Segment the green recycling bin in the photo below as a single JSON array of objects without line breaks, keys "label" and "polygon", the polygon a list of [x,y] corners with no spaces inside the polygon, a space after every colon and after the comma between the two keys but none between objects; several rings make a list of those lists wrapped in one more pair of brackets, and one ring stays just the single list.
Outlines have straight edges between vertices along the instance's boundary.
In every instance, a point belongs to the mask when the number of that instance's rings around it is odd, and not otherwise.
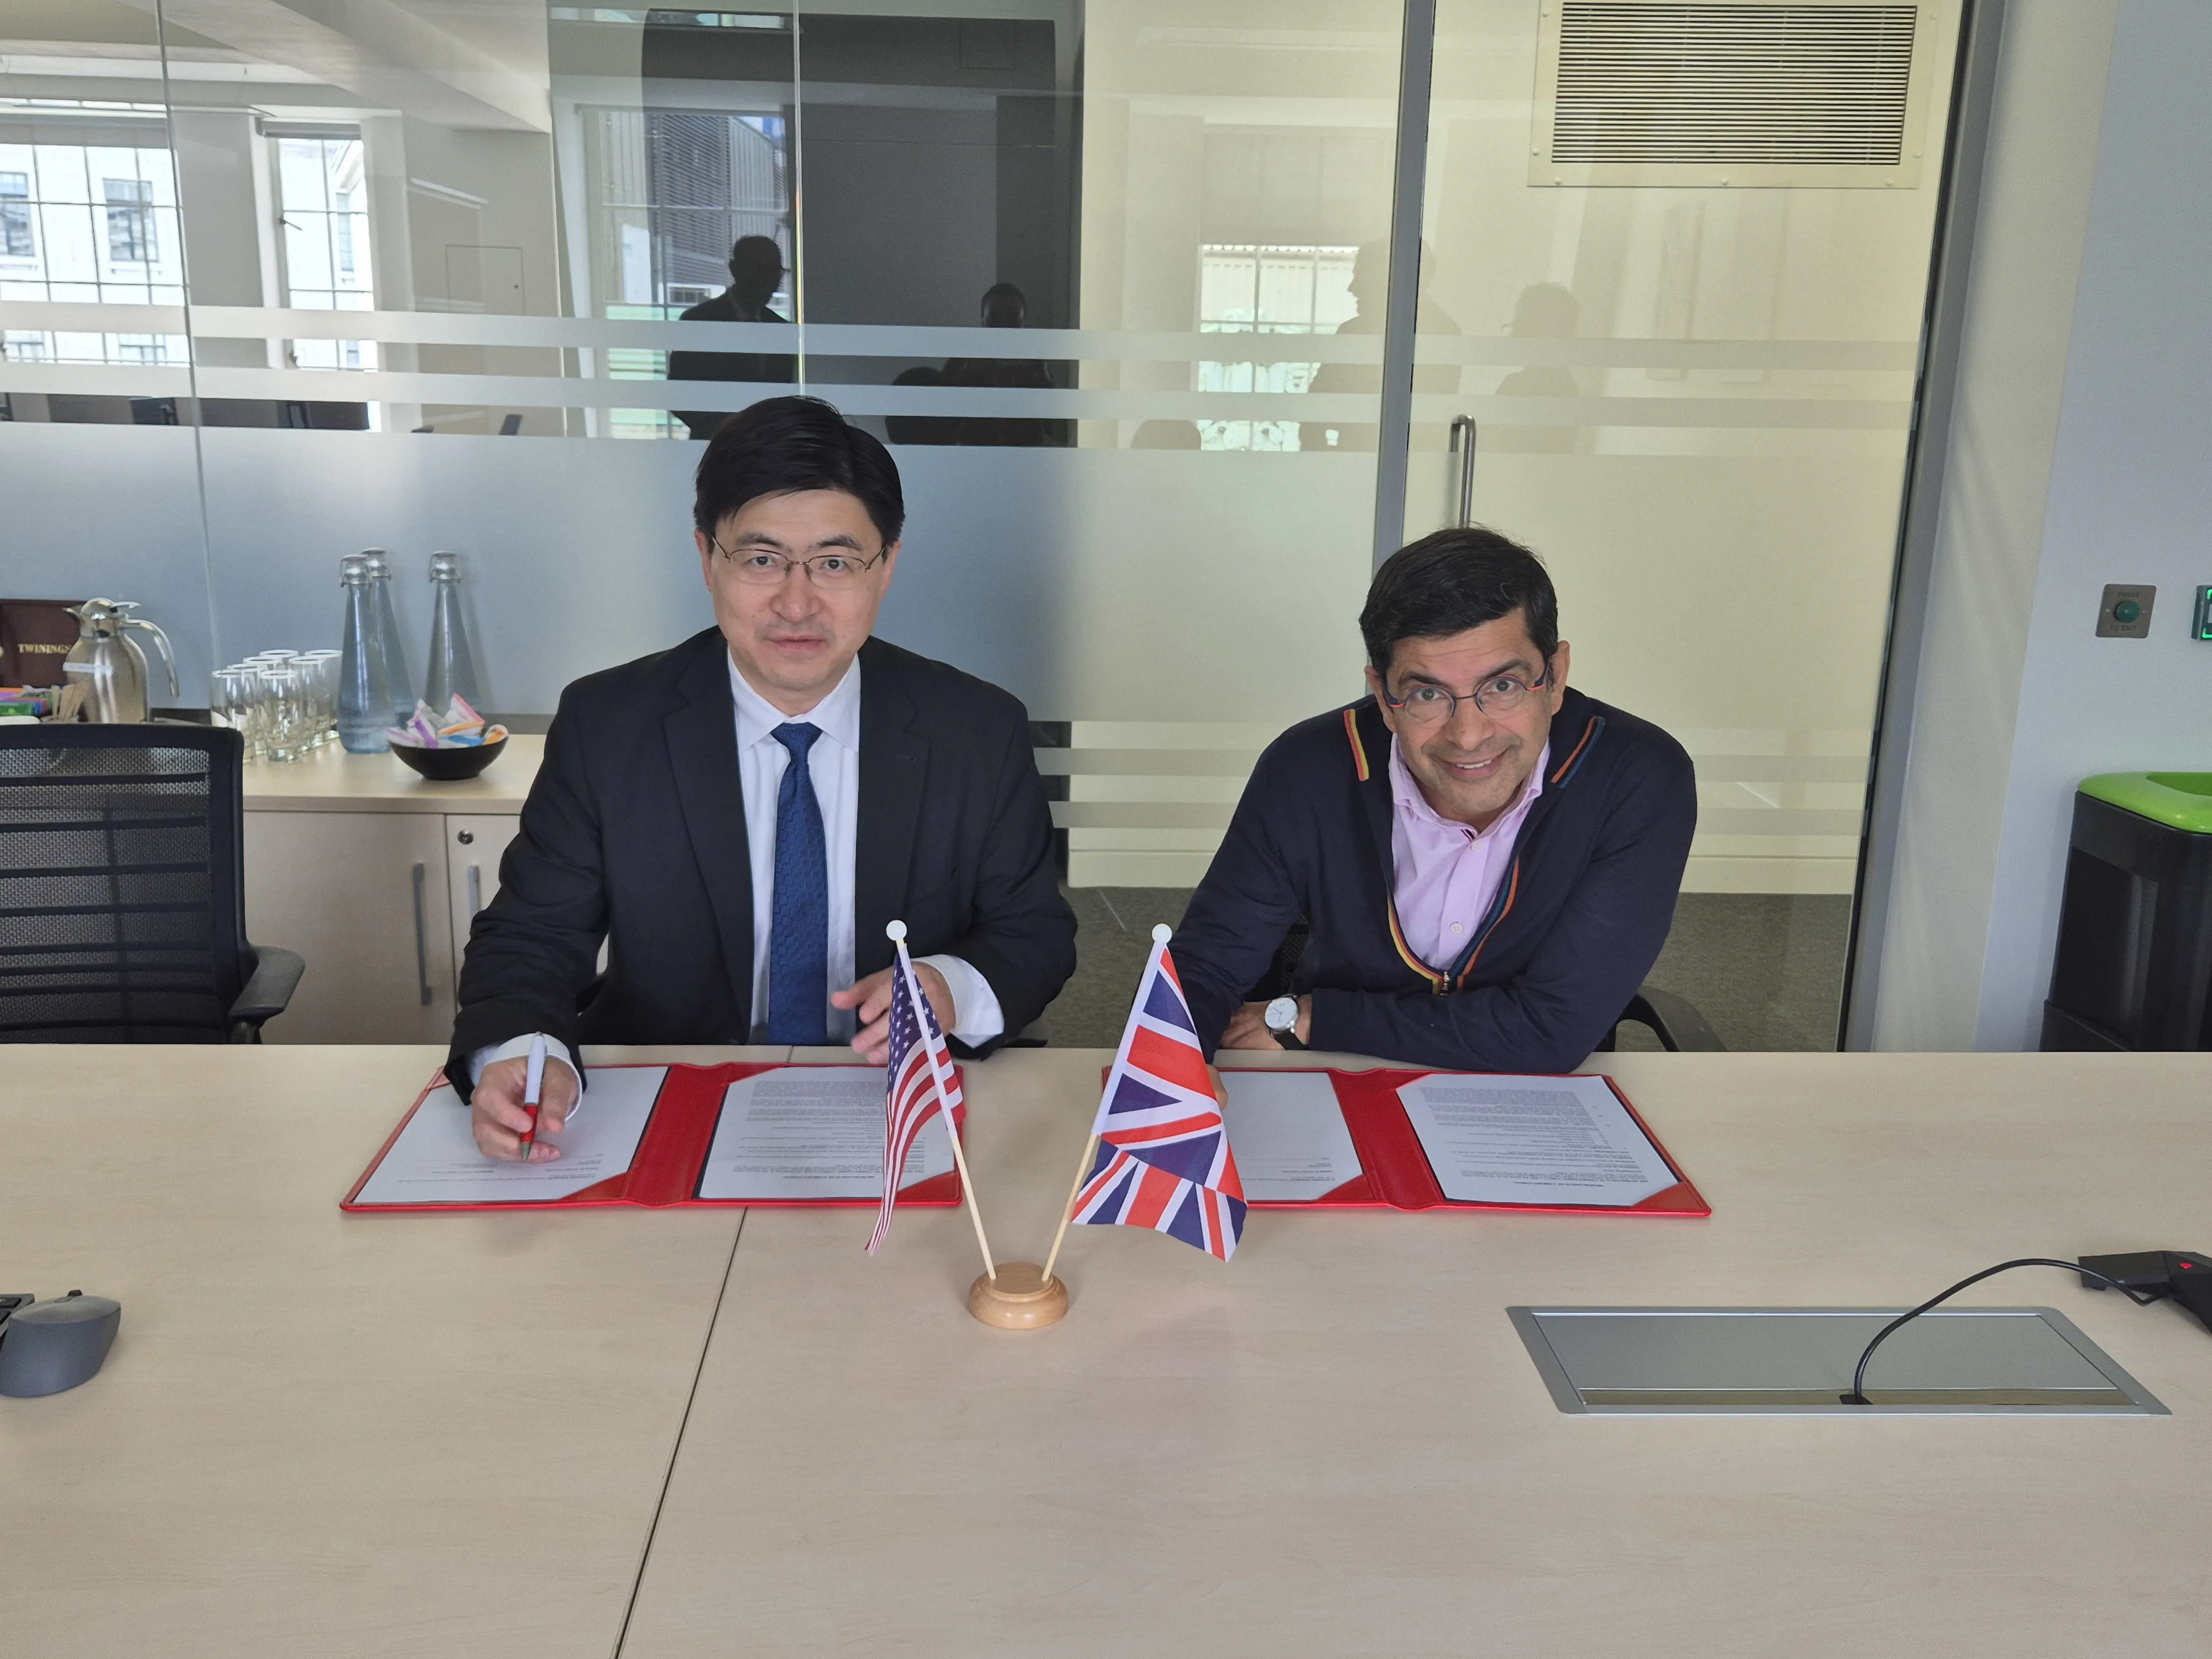
[{"label": "green recycling bin", "polygon": [[2212,1048],[2212,773],[2162,772],[2106,774],[2084,780],[2077,792],[2051,981],[2045,1006],[2039,1048],[2052,1050],[2197,1050]]}]

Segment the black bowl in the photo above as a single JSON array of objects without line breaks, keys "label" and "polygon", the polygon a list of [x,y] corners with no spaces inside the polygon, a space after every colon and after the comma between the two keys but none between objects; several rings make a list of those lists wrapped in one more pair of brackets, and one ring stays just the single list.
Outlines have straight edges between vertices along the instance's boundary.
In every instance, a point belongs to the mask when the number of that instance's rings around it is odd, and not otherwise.
[{"label": "black bowl", "polygon": [[462,781],[477,776],[498,757],[507,740],[503,738],[475,746],[431,748],[392,744],[391,751],[423,778],[434,781]]}]

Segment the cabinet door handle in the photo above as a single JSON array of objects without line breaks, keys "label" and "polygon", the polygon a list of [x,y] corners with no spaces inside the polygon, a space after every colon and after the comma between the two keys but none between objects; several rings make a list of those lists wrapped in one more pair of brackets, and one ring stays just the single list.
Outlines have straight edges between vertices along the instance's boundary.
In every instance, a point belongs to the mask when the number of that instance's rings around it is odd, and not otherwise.
[{"label": "cabinet door handle", "polygon": [[[1451,424],[1449,442],[1449,450],[1461,457],[1456,526],[1464,528],[1472,526],[1472,501],[1477,437],[1477,423],[1473,417],[1463,415],[1455,417]],[[1463,449],[1460,440],[1462,428],[1466,434]]]},{"label": "cabinet door handle", "polygon": [[468,911],[471,919],[482,909],[480,866],[472,864],[467,868],[466,884]]},{"label": "cabinet door handle", "polygon": [[417,861],[412,867],[412,892],[420,1006],[429,1006],[434,998],[428,971],[425,901],[427,866]]}]

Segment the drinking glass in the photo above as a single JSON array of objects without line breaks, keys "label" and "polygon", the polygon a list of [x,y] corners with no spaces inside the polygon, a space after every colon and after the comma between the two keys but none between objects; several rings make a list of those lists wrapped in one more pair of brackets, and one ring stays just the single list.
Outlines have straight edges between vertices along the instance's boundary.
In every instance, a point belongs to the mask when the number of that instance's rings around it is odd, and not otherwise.
[{"label": "drinking glass", "polygon": [[274,763],[290,763],[302,758],[308,750],[313,723],[306,689],[306,677],[299,668],[289,661],[263,665],[258,673],[264,712],[268,758]]},{"label": "drinking glass", "polygon": [[[248,726],[254,695],[252,679],[239,666],[216,669],[210,677],[210,709],[212,724],[244,732]],[[252,744],[250,737],[246,741],[246,750],[251,752]]]},{"label": "drinking glass", "polygon": [[308,665],[314,722],[311,747],[319,748],[336,739],[336,707],[341,653],[335,649],[318,649],[303,653],[299,661]]},{"label": "drinking glass", "polygon": [[245,757],[248,761],[266,758],[264,703],[259,677],[263,665],[241,660],[216,672],[230,688],[227,693],[231,724],[240,730],[244,739]]}]

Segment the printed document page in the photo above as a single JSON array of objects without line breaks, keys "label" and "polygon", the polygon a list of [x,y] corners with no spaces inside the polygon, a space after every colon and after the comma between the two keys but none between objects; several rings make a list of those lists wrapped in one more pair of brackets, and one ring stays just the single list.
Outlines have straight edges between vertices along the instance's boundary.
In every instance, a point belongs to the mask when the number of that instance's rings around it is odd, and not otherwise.
[{"label": "printed document page", "polygon": [[1221,1073],[1228,1097],[1224,1117],[1246,1199],[1262,1201],[1306,1201],[1317,1199],[1362,1174],[1362,1168],[1329,1077],[1321,1073],[1230,1070]]},{"label": "printed document page", "polygon": [[484,1157],[471,1137],[471,1112],[450,1085],[442,1085],[426,1097],[356,1199],[357,1204],[491,1204],[561,1200],[629,1170],[666,1074],[666,1066],[588,1067],[586,1106],[575,1115],[557,1140],[561,1158],[527,1164],[495,1162]]},{"label": "printed document page", "polygon": [[[881,1193],[886,1071],[869,1066],[781,1067],[732,1083],[726,1092],[697,1195],[706,1200],[878,1200]],[[917,1134],[902,1172],[902,1189],[952,1170],[954,1161],[941,1114],[932,1116]]]},{"label": "printed document page", "polygon": [[1446,1198],[1455,1201],[1505,1204],[1573,1204],[1626,1207],[1675,1184],[1676,1176],[1605,1081],[1598,1077],[1476,1076],[1436,1075],[1403,1085],[1398,1092]]}]

